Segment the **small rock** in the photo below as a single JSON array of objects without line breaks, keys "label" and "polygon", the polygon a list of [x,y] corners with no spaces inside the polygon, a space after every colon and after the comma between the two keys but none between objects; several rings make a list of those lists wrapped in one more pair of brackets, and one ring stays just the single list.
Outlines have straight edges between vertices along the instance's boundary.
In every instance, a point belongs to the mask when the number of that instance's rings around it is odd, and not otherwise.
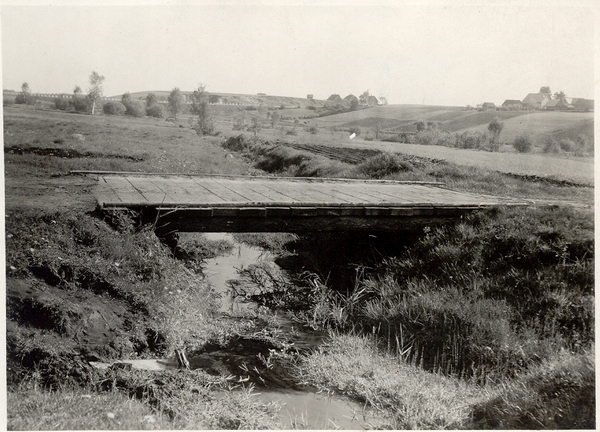
[{"label": "small rock", "polygon": [[156,421],[156,417],[153,415],[145,415],[144,417],[144,421],[150,423],[155,423]]},{"label": "small rock", "polygon": [[110,419],[114,419],[115,418],[115,414],[114,413],[110,413],[110,412],[105,415]]}]

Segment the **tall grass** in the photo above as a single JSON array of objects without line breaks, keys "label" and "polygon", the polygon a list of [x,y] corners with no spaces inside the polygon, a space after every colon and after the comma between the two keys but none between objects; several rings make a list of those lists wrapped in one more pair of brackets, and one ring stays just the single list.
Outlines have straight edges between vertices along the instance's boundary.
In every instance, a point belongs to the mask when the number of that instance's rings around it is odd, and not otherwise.
[{"label": "tall grass", "polygon": [[508,209],[472,215],[456,226],[437,229],[427,235],[403,255],[384,261],[377,273],[364,281],[363,286],[370,294],[350,321],[369,332],[374,330],[385,343],[397,344],[402,339],[402,350],[410,349],[411,356],[419,359],[427,369],[494,380],[513,375],[529,365],[536,363],[562,347],[576,351],[587,348],[593,340],[594,311],[593,304],[593,227],[590,217],[568,209]]}]

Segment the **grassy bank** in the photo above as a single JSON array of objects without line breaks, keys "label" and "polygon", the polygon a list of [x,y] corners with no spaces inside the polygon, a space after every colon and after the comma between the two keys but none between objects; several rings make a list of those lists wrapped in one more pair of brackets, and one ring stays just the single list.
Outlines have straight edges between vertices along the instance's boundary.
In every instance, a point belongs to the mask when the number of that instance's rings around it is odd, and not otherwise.
[{"label": "grassy bank", "polygon": [[[217,137],[199,138],[193,131],[165,121],[18,110],[5,110],[7,331],[8,424],[10,429],[238,429],[278,428],[278,405],[259,402],[250,383],[283,382],[346,394],[381,413],[388,428],[594,428],[594,258],[593,189],[558,180],[518,177],[413,156],[369,153],[362,161],[354,151],[348,162],[283,145]],[[568,200],[578,205],[499,210],[472,214],[455,225],[428,229],[412,238],[387,234],[294,236],[239,234],[236,239],[277,253],[283,270],[263,280],[258,266],[247,284],[265,281],[261,302],[275,309],[291,309],[299,324],[331,330],[331,339],[313,352],[299,352],[280,332],[272,310],[262,307],[257,314],[228,317],[218,311],[218,297],[203,277],[203,260],[229,250],[227,242],[210,242],[196,234],[184,235],[174,254],[156,239],[151,226],[137,226],[129,216],[115,213],[105,217],[93,211],[92,182],[67,175],[72,169],[342,177],[442,181],[453,189],[552,201]],[[93,368],[89,361],[110,363],[119,359],[172,358],[178,348],[198,357],[203,366],[196,370],[138,371],[117,364],[107,369]]]}]

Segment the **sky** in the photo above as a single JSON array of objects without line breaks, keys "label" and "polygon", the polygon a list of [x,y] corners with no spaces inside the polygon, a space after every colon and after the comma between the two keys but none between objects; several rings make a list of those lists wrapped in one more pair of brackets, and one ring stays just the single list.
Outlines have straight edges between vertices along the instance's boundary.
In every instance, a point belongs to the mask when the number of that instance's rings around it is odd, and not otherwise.
[{"label": "sky", "polygon": [[93,6],[92,2],[76,3],[58,0],[49,5],[40,0],[34,6],[5,1],[0,9],[3,89],[19,90],[25,81],[35,93],[71,93],[77,84],[87,91],[91,72],[96,71],[105,77],[104,96],[115,96],[128,92],[170,90],[176,87],[189,92],[201,84],[210,92],[236,93],[304,97],[309,93],[318,99],[325,99],[334,93],[359,95],[366,90],[377,97],[385,96],[391,104],[474,105],[488,101],[500,104],[506,99],[521,99],[547,85],[572,97],[594,98],[594,18],[598,16],[594,1],[460,1],[379,1],[372,3],[357,1],[299,2],[265,1],[249,2],[225,1],[219,3],[167,0],[147,4],[120,1],[119,5]]}]

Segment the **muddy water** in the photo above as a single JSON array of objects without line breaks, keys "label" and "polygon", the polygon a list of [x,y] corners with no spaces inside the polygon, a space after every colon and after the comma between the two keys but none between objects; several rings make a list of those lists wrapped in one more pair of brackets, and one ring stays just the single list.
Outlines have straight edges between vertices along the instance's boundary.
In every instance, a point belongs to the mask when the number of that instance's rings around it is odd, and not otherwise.
[{"label": "muddy water", "polygon": [[235,245],[231,253],[206,260],[203,266],[205,274],[211,284],[220,295],[222,300],[221,307],[221,311],[234,314],[236,313],[254,309],[256,305],[232,294],[228,284],[229,280],[237,280],[239,275],[238,270],[261,261],[267,261],[272,262],[274,257],[270,253],[259,248],[251,247],[244,244],[237,243],[231,234],[223,233],[206,233],[205,236],[211,241],[216,241],[225,240]]},{"label": "muddy water", "polygon": [[[283,382],[271,382],[257,390],[257,398],[266,403],[278,401],[281,406],[280,419],[283,428],[334,429],[369,429],[382,421],[366,413],[363,406],[347,398],[336,395],[327,395],[316,391],[291,389]],[[222,311],[234,315],[239,312],[245,312],[255,309],[256,305],[232,294],[228,282],[239,278],[238,270],[260,262],[267,262],[275,267],[273,255],[261,249],[237,243],[230,234],[218,233],[205,234],[210,241],[226,240],[234,244],[232,252],[226,255],[207,260],[204,266],[206,276],[217,292],[222,295]],[[278,328],[285,333],[288,340],[293,342],[295,347],[301,350],[318,347],[327,334],[304,330],[287,317],[279,315],[277,319]],[[194,364],[198,359],[190,358],[190,364]]]}]

